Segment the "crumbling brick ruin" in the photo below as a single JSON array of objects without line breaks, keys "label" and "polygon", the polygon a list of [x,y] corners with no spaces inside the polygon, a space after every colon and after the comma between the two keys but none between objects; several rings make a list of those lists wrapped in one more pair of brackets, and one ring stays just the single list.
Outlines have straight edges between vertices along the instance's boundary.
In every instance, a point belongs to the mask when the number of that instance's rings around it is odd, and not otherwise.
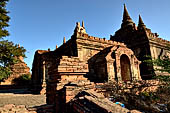
[{"label": "crumbling brick ruin", "polygon": [[[64,37],[63,45],[57,48],[53,51],[47,50],[36,50],[34,58],[32,72],[32,86],[34,90],[44,94],[46,89],[47,104],[54,105],[54,109],[57,113],[60,112],[70,112],[67,110],[71,109],[77,113],[80,113],[83,108],[81,101],[84,100],[94,104],[91,106],[98,106],[98,110],[104,110],[106,113],[111,112],[103,106],[103,108],[95,102],[99,101],[101,100],[94,100],[98,97],[93,95],[92,93],[90,98],[88,93],[85,97],[79,98],[78,94],[82,92],[94,91],[96,83],[114,82],[123,81],[128,81],[139,80],[148,78],[149,72],[153,67],[149,67],[141,61],[143,61],[145,55],[150,55],[154,58],[162,57],[164,55],[169,55],[168,46],[169,42],[158,38],[157,34],[152,33],[150,29],[147,29],[142,20],[139,16],[139,22],[138,27],[134,24],[127,11],[126,6],[124,6],[124,12],[123,19],[121,27],[115,34],[115,35],[110,37],[110,41],[103,38],[93,37],[86,33],[84,23],[83,21],[81,26],[78,21],[73,34],[67,42]],[[122,113],[127,111],[127,109],[122,109]],[[72,106],[68,106],[68,103],[71,103]],[[112,106],[111,104],[108,105]]]},{"label": "crumbling brick ruin", "polygon": [[30,70],[30,69],[24,61],[23,57],[21,56],[17,57],[16,59],[20,60],[15,64],[14,64],[11,66],[12,72],[10,76],[2,82],[1,81],[1,85],[9,85],[13,84],[13,81],[14,79],[19,77],[23,75],[30,75],[31,77]]}]

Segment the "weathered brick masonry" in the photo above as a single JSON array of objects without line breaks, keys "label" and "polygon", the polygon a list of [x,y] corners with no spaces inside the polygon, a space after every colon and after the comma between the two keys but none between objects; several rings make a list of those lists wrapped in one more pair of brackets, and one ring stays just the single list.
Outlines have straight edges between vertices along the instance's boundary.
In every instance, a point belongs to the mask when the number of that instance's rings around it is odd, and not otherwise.
[{"label": "weathered brick masonry", "polygon": [[[103,82],[122,81],[120,80],[126,81],[130,81],[134,79],[140,79],[139,65],[140,63],[134,55],[133,51],[129,49],[122,43],[118,42],[90,36],[85,32],[78,32],[76,29],[80,29],[76,26],[74,33],[71,38],[71,39],[64,43],[60,47],[53,51],[42,51],[38,50],[35,55],[33,69],[33,80],[32,78],[34,84],[39,83],[39,86],[44,84],[44,77],[47,84],[46,92],[47,98],[47,104],[54,104],[56,112],[60,112],[65,110],[66,104],[72,99],[76,96],[76,94],[83,90],[93,89],[95,87],[94,82]],[[35,69],[39,67],[41,69]],[[39,76],[35,75],[39,73]],[[125,66],[122,65],[127,65]]]},{"label": "weathered brick masonry", "polygon": [[140,72],[142,79],[151,79],[153,75],[154,72],[156,76],[160,74],[160,72],[152,70],[156,68],[156,67],[149,65],[145,62],[142,61],[146,60],[146,56],[151,56],[153,59],[162,58],[165,56],[169,56],[170,58],[170,53],[169,49],[170,45],[170,42],[161,38],[158,37],[160,36],[156,33],[152,33],[151,29],[147,28],[142,19],[140,15],[139,16],[138,26],[136,28],[136,25],[132,20],[127,11],[126,6],[124,6],[124,11],[123,18],[122,22],[121,27],[118,31],[116,31],[114,35],[110,37],[111,40],[125,43],[129,49],[130,48],[138,59],[139,60],[143,62],[140,65]]},{"label": "weathered brick masonry", "polygon": [[[39,92],[45,93],[45,89],[46,87],[47,104],[51,104],[55,106],[54,109],[57,113],[67,112],[68,113],[70,112],[68,110],[73,108],[76,112],[80,113],[83,106],[81,108],[81,99],[77,98],[78,94],[83,91],[85,92],[90,90],[94,92],[95,83],[100,83],[118,81],[126,81],[141,80],[141,73],[143,78],[148,78],[144,75],[149,74],[148,71],[153,70],[153,66],[149,67],[144,63],[138,60],[145,60],[144,56],[147,55],[155,56],[156,59],[158,55],[168,55],[167,45],[165,46],[160,46],[169,43],[169,42],[158,38],[158,35],[151,33],[151,30],[146,28],[140,16],[139,23],[138,27],[134,24],[127,11],[126,7],[124,5],[124,12],[123,19],[121,27],[115,34],[115,35],[110,37],[111,40],[107,40],[103,38],[94,37],[87,34],[83,21],[81,26],[78,21],[73,34],[67,42],[64,37],[64,44],[57,48],[53,51],[48,50],[37,50],[34,57],[32,73],[32,85],[35,90]],[[103,110],[106,112],[110,112],[111,109],[107,110],[103,104],[103,108],[95,102],[100,100],[96,100],[93,98],[85,96],[83,100],[94,104],[91,106],[98,106],[99,110]],[[122,112],[128,112],[125,108]],[[102,104],[106,102],[104,100]]]}]

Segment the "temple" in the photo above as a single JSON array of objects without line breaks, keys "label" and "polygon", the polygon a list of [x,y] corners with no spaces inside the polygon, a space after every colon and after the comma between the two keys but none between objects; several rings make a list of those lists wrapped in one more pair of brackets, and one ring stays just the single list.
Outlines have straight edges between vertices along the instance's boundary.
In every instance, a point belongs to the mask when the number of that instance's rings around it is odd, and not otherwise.
[{"label": "temple", "polygon": [[37,50],[35,54],[34,59],[32,73],[32,79],[33,83],[36,88],[41,87],[41,84],[44,84],[47,79],[51,76],[61,77],[62,79],[62,76],[68,79],[70,78],[68,77],[78,77],[80,76],[88,78],[91,81],[96,82],[100,82],[123,81],[129,81],[141,79],[139,65],[141,63],[136,57],[134,53],[131,49],[127,48],[125,44],[116,41],[108,40],[104,39],[106,38],[101,38],[90,36],[87,34],[84,26],[84,22],[82,22],[82,26],[81,27],[79,22],[77,22],[74,32],[71,38],[71,39],[66,42],[64,37],[63,43],[60,47],[55,49],[54,51],[46,50]]},{"label": "temple", "polygon": [[111,40],[123,43],[129,48],[133,51],[138,60],[139,60],[143,63],[140,64],[140,74],[143,80],[144,79],[151,79],[154,73],[156,75],[160,74],[160,72],[155,72],[154,69],[156,67],[152,66],[146,64],[148,63],[142,62],[148,58],[145,56],[151,56],[151,58],[155,59],[164,57],[165,56],[170,56],[170,50],[169,52],[170,42],[161,38],[158,37],[160,36],[156,33],[152,33],[151,30],[152,29],[147,28],[142,19],[140,15],[139,16],[138,26],[136,28],[136,25],[132,20],[128,13],[126,6],[124,4],[124,11],[123,18],[122,22],[121,27],[113,36],[111,34],[110,40]]},{"label": "temple", "polygon": [[143,61],[148,58],[144,56],[150,56],[155,59],[170,55],[170,51],[168,50],[170,42],[158,37],[159,35],[156,33],[152,33],[150,29],[147,28],[139,14],[139,19],[138,26],[134,23],[129,14],[125,5],[124,6],[123,18],[122,22],[121,27],[115,34],[110,36],[110,40],[106,40],[105,38],[102,38],[91,36],[86,32],[84,20],[81,25],[77,22],[73,34],[69,40],[63,39],[63,44],[59,47],[56,46],[56,49],[52,51],[50,49],[46,50],[38,50],[35,52],[33,64],[32,69],[32,86],[35,91],[42,93],[46,93],[47,100],[47,104],[55,105],[55,111],[58,112],[65,109],[64,106],[80,92],[80,91],[85,90],[94,89],[95,83],[118,82],[120,81],[125,82],[130,82],[136,80],[151,79],[153,75],[157,75],[159,73],[154,71],[155,66],[149,65],[149,66]]}]

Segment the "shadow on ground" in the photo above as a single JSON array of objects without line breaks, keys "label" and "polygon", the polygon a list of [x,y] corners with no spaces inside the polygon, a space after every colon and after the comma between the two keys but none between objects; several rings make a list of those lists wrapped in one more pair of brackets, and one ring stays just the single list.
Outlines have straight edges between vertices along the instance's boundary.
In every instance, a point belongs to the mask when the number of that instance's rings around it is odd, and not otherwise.
[{"label": "shadow on ground", "polygon": [[0,85],[0,94],[3,93],[7,93],[20,94],[31,94],[34,92],[31,92],[30,87],[31,86],[25,86],[11,85]]}]

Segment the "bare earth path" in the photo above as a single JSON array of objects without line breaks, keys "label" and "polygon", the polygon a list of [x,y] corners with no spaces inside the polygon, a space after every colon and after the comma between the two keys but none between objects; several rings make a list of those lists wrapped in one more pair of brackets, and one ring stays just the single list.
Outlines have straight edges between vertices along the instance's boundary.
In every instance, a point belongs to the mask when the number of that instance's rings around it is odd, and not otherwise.
[{"label": "bare earth path", "polygon": [[0,107],[1,107],[7,104],[23,105],[26,105],[26,107],[31,107],[38,106],[46,104],[46,99],[45,95],[39,95],[29,94],[29,92],[25,89],[15,89],[13,90],[0,90]]}]

